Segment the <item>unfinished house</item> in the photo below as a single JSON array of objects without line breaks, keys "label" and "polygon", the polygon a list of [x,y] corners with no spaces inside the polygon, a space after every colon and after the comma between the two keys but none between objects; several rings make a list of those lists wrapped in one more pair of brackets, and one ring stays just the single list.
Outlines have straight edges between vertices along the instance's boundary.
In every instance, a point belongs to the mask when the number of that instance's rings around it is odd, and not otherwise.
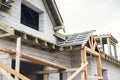
[{"label": "unfinished house", "polygon": [[101,35],[95,36],[93,35],[94,30],[78,33],[67,35],[66,36],[58,32],[61,30],[65,31],[63,21],[58,9],[57,5],[54,0],[0,0],[0,80],[116,80],[120,79],[120,63],[117,56],[116,45],[118,42],[113,36],[109,34],[105,35]]}]

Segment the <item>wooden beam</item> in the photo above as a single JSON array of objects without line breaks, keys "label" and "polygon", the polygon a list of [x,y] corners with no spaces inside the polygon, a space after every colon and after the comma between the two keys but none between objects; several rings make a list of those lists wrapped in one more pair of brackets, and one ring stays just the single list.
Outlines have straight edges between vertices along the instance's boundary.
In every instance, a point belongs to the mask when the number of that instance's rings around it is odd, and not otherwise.
[{"label": "wooden beam", "polygon": [[97,46],[97,42],[95,40],[94,44],[93,49],[94,51]]},{"label": "wooden beam", "polygon": [[9,80],[15,80],[8,72],[1,68],[0,67],[0,72]]},{"label": "wooden beam", "polygon": [[[67,68],[56,64],[42,59],[35,57],[31,55],[27,55],[27,54],[21,52],[21,58],[27,59],[28,60],[34,63],[35,63],[46,66],[52,67],[58,69],[64,70],[67,69]],[[8,50],[0,48],[0,51],[2,51],[8,54],[12,55],[16,54],[16,51],[12,49],[10,50]]]},{"label": "wooden beam", "polygon": [[100,54],[97,52],[87,47],[85,47],[86,51],[95,56],[99,56]]},{"label": "wooden beam", "polygon": [[[96,58],[97,64],[97,68],[98,76],[102,77],[102,68],[101,61],[101,57],[99,56],[97,57]],[[101,80],[100,78],[99,80]]]},{"label": "wooden beam", "polygon": [[34,56],[22,53],[21,56],[21,57],[34,63],[47,66],[52,67],[58,69],[64,70],[67,69],[67,68],[56,64],[42,59],[35,57]]},{"label": "wooden beam", "polygon": [[58,32],[54,32],[56,33],[54,35],[59,38],[63,40],[66,40],[66,36]]},{"label": "wooden beam", "polygon": [[90,39],[89,38],[88,42],[91,49],[93,47]]},{"label": "wooden beam", "polygon": [[30,79],[17,72],[11,68],[4,64],[0,62],[0,68],[1,68],[14,75],[18,77],[22,80],[30,80]]},{"label": "wooden beam", "polygon": [[12,35],[14,34],[14,29],[13,28],[9,28],[11,27],[2,23],[0,23],[0,29],[1,33],[0,38]]},{"label": "wooden beam", "polygon": [[88,64],[88,62],[86,62],[86,63],[82,65],[79,69],[74,72],[67,80],[72,80],[77,74],[78,76],[78,72],[79,74]]},{"label": "wooden beam", "polygon": [[[44,74],[44,80],[48,80],[48,74]],[[44,71],[46,71],[47,70],[47,66],[44,66]]]},{"label": "wooden beam", "polygon": [[[82,66],[87,62],[87,58],[86,49],[84,46],[80,51],[81,57],[81,66]],[[84,72],[81,72],[81,80],[87,80],[87,67],[85,67],[84,70]]]},{"label": "wooden beam", "polygon": [[[21,38],[20,37],[18,38],[17,39],[16,52],[16,56],[15,69],[18,73],[20,69],[20,63],[21,51]],[[19,80],[18,77],[15,77],[15,80]]]}]

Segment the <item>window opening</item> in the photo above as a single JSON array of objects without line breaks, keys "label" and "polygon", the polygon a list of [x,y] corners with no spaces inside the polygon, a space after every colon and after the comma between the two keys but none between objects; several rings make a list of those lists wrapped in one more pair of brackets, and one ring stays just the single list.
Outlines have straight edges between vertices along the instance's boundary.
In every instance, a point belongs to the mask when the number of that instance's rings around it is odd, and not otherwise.
[{"label": "window opening", "polygon": [[39,13],[30,8],[23,4],[21,4],[21,23],[33,29],[38,30],[39,30]]}]

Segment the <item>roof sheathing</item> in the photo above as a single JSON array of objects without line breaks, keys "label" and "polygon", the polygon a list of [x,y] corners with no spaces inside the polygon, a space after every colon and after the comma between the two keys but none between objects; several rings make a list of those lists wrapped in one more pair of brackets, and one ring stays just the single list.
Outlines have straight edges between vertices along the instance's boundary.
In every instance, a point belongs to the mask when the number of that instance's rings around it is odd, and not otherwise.
[{"label": "roof sheathing", "polygon": [[93,32],[95,31],[93,30],[89,31],[87,31],[85,32],[72,34],[67,36],[67,37],[66,41],[58,42],[58,45],[63,47],[72,46],[81,45],[85,45],[88,40]]}]

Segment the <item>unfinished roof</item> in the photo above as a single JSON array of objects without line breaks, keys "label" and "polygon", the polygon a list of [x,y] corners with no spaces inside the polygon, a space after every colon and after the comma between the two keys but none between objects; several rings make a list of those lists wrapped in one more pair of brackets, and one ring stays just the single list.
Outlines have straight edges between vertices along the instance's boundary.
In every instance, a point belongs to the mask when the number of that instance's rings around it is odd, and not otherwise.
[{"label": "unfinished roof", "polygon": [[95,35],[95,38],[100,38],[101,37],[108,38],[108,37],[116,43],[118,43],[117,39],[110,34],[104,34],[102,35]]},{"label": "unfinished roof", "polygon": [[95,30],[90,30],[92,31],[88,31],[80,33],[72,34],[67,36],[67,40],[66,41],[58,42],[58,45],[61,46],[65,47],[66,46],[71,46],[80,45],[84,45],[88,40],[91,35],[94,31]]}]

